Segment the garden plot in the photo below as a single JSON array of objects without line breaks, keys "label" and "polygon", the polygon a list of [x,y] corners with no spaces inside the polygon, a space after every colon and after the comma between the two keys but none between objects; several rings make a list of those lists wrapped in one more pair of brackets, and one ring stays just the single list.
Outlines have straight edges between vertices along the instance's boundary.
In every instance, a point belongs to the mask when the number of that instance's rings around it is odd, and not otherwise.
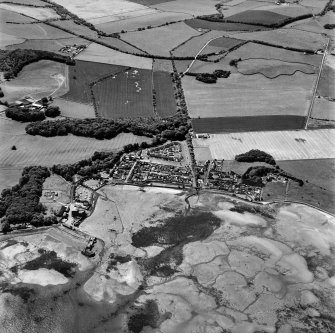
[{"label": "garden plot", "polygon": [[92,43],[82,52],[74,59],[93,62],[100,63],[118,65],[120,66],[135,67],[143,69],[152,69],[152,59],[137,56],[120,52],[106,47],[95,43]]},{"label": "garden plot", "polygon": [[282,115],[301,116],[306,116],[312,94],[313,86],[316,76],[297,73],[289,77],[283,76],[270,80],[262,75],[245,76],[245,75],[232,73],[228,79],[218,79],[217,84],[207,84],[199,81],[192,77],[185,76],[182,80],[183,87],[189,113],[192,118],[229,117],[260,116]]},{"label": "garden plot", "polygon": [[181,22],[181,23],[172,24],[167,26],[150,29],[144,31],[134,32],[127,33],[122,35],[122,38],[130,43],[135,45],[141,49],[144,50],[150,54],[159,55],[170,56],[169,51],[190,38],[199,35],[199,33],[185,24],[186,23]]},{"label": "garden plot", "polygon": [[25,96],[29,95],[36,99],[39,99],[46,96],[53,95],[54,97],[62,95],[68,91],[68,82],[67,65],[49,60],[42,60],[25,66],[16,78],[2,84],[2,89],[8,102],[13,102]]},{"label": "garden plot", "polygon": [[331,158],[335,158],[335,150],[333,144],[335,137],[335,130],[331,129],[321,129],[319,130],[281,131],[233,133],[227,134],[211,134],[209,139],[193,139],[194,147],[209,147],[211,154],[214,159],[218,159],[233,160],[237,154],[241,154],[252,149],[258,149],[266,152],[273,156],[277,160],[297,160]]},{"label": "garden plot", "polygon": [[124,20],[109,22],[101,24],[96,25],[97,28],[108,33],[118,33],[123,31],[125,32],[138,31],[139,28],[146,28],[149,26],[153,27],[157,27],[172,22],[184,21],[185,19],[190,18],[190,14],[171,12],[160,12],[156,12],[156,13],[138,17],[134,17]]},{"label": "garden plot", "polygon": [[91,23],[96,24],[123,19],[127,19],[128,17],[132,17],[134,14],[138,16],[153,13],[156,11],[145,6],[127,1],[121,0],[115,0],[111,1],[105,0],[92,0],[86,1],[83,6],[82,1],[78,0],[74,0],[70,2],[65,0],[58,0],[56,1],[59,5],[63,6],[71,12]]},{"label": "garden plot", "polygon": [[272,79],[278,77],[282,75],[292,75],[299,72],[306,74],[315,74],[318,72],[318,68],[314,66],[307,64],[285,62],[277,60],[253,59],[248,59],[250,60],[245,60],[238,63],[238,71],[242,74],[246,75],[261,74],[268,78]]},{"label": "garden plot", "polygon": [[94,85],[92,89],[95,99],[97,108],[100,115],[101,116],[108,119],[127,118],[148,117],[154,116],[153,108],[152,81],[152,71],[144,70],[134,68],[130,68],[125,70],[119,71],[113,75]]},{"label": "garden plot", "polygon": [[230,33],[232,37],[243,40],[255,40],[285,47],[290,47],[299,49],[304,50],[310,50],[315,51],[324,48],[327,43],[327,38],[324,36],[310,32],[293,29],[276,29],[278,30],[264,31],[255,32],[237,33]]},{"label": "garden plot", "polygon": [[61,17],[51,8],[31,7],[21,5],[17,5],[8,3],[0,3],[0,8],[19,13],[32,18],[39,20],[59,19]]}]

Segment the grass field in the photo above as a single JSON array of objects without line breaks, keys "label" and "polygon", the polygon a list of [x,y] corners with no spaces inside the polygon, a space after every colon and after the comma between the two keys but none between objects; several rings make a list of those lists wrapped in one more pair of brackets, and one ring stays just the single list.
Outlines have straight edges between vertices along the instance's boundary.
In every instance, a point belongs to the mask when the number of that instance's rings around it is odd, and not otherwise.
[{"label": "grass field", "polygon": [[3,189],[11,187],[17,184],[19,179],[20,179],[23,169],[23,167],[1,167],[0,165],[0,193]]},{"label": "grass field", "polygon": [[156,94],[156,104],[157,102],[156,110],[159,116],[163,117],[167,117],[172,116],[176,114],[176,103],[174,95],[174,90],[173,86],[172,79],[169,73],[164,72],[160,71],[159,72],[155,71],[153,74],[153,81],[154,87]]},{"label": "grass field", "polygon": [[0,11],[1,23],[0,21],[1,27],[7,23],[7,22],[20,23],[28,23],[35,22],[36,20],[32,18],[22,15],[16,12],[4,9],[5,3],[0,3]]},{"label": "grass field", "polygon": [[288,6],[279,6],[275,4],[269,4],[257,8],[257,10],[262,11],[268,11],[289,17],[295,17],[299,16],[313,13],[316,14],[320,11],[312,7],[305,7],[300,5],[292,4]]},{"label": "grass field", "polygon": [[316,50],[324,48],[327,42],[326,37],[321,35],[310,32],[293,29],[276,29],[278,30],[264,31],[254,32],[238,33],[234,33],[230,36],[240,39],[249,40],[256,40],[286,47],[291,47],[299,49],[306,49],[316,51]]},{"label": "grass field", "polygon": [[[0,148],[0,153],[1,159],[0,164],[0,168],[8,168],[12,167],[16,168],[34,165],[51,166],[55,164],[60,164],[73,163],[83,159],[89,158],[96,151],[112,151],[120,149],[125,145],[137,142],[140,143],[144,141],[149,142],[152,140],[148,138],[136,136],[129,133],[122,133],[110,140],[99,140],[71,135],[54,138],[49,138],[38,136],[31,136],[24,133],[24,126],[15,122],[0,118],[0,139],[3,143]],[[17,150],[10,150],[13,145],[17,146]]]},{"label": "grass field", "polygon": [[31,7],[6,3],[0,3],[0,8],[26,15],[26,16],[31,17],[38,20],[57,19],[61,17],[51,8],[41,8]]},{"label": "grass field", "polygon": [[321,33],[325,34],[330,35],[332,34],[331,30],[325,29],[324,29],[323,25],[331,22],[326,22],[322,23],[324,18],[325,17],[317,17],[319,18],[315,17],[311,18],[295,22],[284,27],[287,28],[291,28],[304,31],[316,33],[321,34]]},{"label": "grass field", "polygon": [[335,159],[312,159],[310,160],[282,161],[278,163],[281,168],[294,176],[310,183],[324,188],[335,192]]},{"label": "grass field", "polygon": [[315,79],[315,75],[307,75],[300,73],[290,76],[281,76],[272,80],[266,78],[262,75],[245,76],[245,75],[232,73],[228,79],[219,79],[216,84],[207,84],[196,80],[193,77],[185,76],[182,81],[185,96],[191,118],[226,117],[261,116],[282,115],[306,116],[309,102],[311,96]]},{"label": "grass field", "polygon": [[321,130],[280,131],[235,133],[219,134],[212,134],[209,139],[193,139],[194,147],[209,147],[213,158],[218,159],[233,160],[237,154],[244,153],[252,149],[259,149],[272,155],[277,160],[295,160],[335,158],[335,151],[333,147],[333,143],[335,138],[335,129],[319,129]]},{"label": "grass field", "polygon": [[196,133],[222,133],[237,132],[260,131],[269,131],[292,130],[303,129],[305,122],[305,116],[283,115],[270,115],[268,116],[242,116],[236,117],[230,116],[226,117],[202,118],[192,118],[192,124],[193,128]]},{"label": "grass field", "polygon": [[69,92],[62,96],[62,98],[81,103],[86,103],[91,104],[92,102],[91,90],[88,84],[94,81],[109,74],[112,74],[126,68],[120,66],[94,62],[76,60],[76,66],[69,66]]},{"label": "grass field", "polygon": [[298,72],[306,74],[314,74],[318,73],[318,68],[314,66],[307,64],[285,62],[278,60],[254,59],[248,59],[238,63],[238,71],[245,75],[261,74],[270,79],[275,78],[281,75],[292,75]]},{"label": "grass field", "polygon": [[[26,5],[44,6],[46,5],[46,3],[42,1],[38,0],[16,0],[11,2],[16,3],[18,3]],[[0,1],[1,3],[4,2],[9,2],[6,0],[2,0]]]},{"label": "grass field", "polygon": [[212,22],[200,19],[193,19],[185,21],[185,23],[194,29],[207,29],[221,31],[253,31],[258,30],[261,28],[254,25],[251,25],[239,23],[230,23]]},{"label": "grass field", "polygon": [[109,119],[144,117],[150,117],[154,116],[153,109],[152,88],[152,71],[137,69],[131,68],[133,69],[119,69],[115,75],[107,78],[93,86],[93,90],[99,114],[103,117]]},{"label": "grass field", "polygon": [[313,118],[322,119],[332,120],[335,121],[335,102],[333,102],[323,98],[316,98],[314,103],[313,110],[311,115]]},{"label": "grass field", "polygon": [[221,37],[210,42],[209,45],[219,47],[225,50],[228,50],[240,44],[241,42],[242,41],[237,39],[226,37]]},{"label": "grass field", "polygon": [[67,117],[83,119],[86,118],[95,118],[95,114],[93,106],[93,104],[86,104],[74,102],[60,98],[55,98],[53,102],[53,105],[59,106],[59,107],[61,111],[61,115]]},{"label": "grass field", "polygon": [[173,71],[172,63],[171,60],[159,59],[154,59],[153,64],[153,70],[156,71],[163,71],[172,73]]},{"label": "grass field", "polygon": [[192,73],[211,73],[219,69],[227,71],[236,72],[235,68],[231,67],[223,62],[221,62],[221,61],[217,63],[200,61],[201,60],[198,60],[194,62],[189,72]]},{"label": "grass field", "polygon": [[21,38],[17,38],[14,36],[6,34],[0,31],[0,48],[3,49],[4,49],[10,45],[23,43],[25,40]]},{"label": "grass field", "polygon": [[278,13],[262,10],[249,10],[230,16],[226,16],[227,20],[230,20],[242,23],[249,24],[262,24],[268,26],[274,24],[279,24],[286,20],[289,17]]},{"label": "grass field", "polygon": [[118,65],[123,66],[140,68],[145,69],[152,69],[152,60],[149,58],[145,58],[128,54],[113,50],[98,44],[92,43],[82,52],[74,59],[78,60],[89,61],[98,63]]},{"label": "grass field", "polygon": [[60,63],[47,60],[42,60],[25,66],[15,79],[6,82],[2,84],[2,89],[5,95],[5,100],[12,102],[27,95],[29,95],[37,99],[50,95],[59,96],[67,92],[68,88],[67,65]]},{"label": "grass field", "polygon": [[322,56],[320,55],[306,55],[300,52],[291,51],[283,49],[261,45],[250,42],[244,45],[243,45],[236,50],[230,53],[223,61],[227,64],[233,59],[237,59],[241,58],[242,60],[253,59],[279,60],[287,62],[296,63],[309,64],[315,66],[319,66],[321,62]]},{"label": "grass field", "polygon": [[184,23],[180,22],[166,26],[150,29],[143,31],[134,32],[130,32],[126,34],[122,34],[122,39],[127,41],[148,52],[148,54],[170,56],[169,51],[177,46],[191,37],[199,35],[199,33]]}]

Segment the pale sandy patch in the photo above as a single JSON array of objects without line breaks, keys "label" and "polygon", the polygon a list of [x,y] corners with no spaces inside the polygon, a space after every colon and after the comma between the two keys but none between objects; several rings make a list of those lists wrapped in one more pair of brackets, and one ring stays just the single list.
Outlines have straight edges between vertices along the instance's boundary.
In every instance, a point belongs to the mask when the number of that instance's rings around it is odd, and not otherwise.
[{"label": "pale sandy patch", "polygon": [[69,280],[66,278],[60,273],[52,269],[51,270],[43,268],[42,268],[35,270],[31,271],[25,270],[20,270],[18,273],[18,277],[23,283],[32,284],[38,284],[44,286],[51,285],[66,284]]},{"label": "pale sandy patch", "polygon": [[225,210],[221,210],[219,211],[214,211],[213,214],[222,219],[226,222],[237,225],[242,226],[266,226],[267,224],[266,220],[261,217],[246,212],[242,214],[241,213]]}]

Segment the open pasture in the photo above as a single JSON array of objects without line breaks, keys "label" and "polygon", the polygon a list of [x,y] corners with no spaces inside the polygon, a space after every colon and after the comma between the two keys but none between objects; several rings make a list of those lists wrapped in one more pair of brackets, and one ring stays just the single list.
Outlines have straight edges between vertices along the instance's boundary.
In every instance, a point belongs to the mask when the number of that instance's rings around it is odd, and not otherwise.
[{"label": "open pasture", "polygon": [[335,56],[329,55],[326,59],[325,63],[323,67],[318,86],[317,90],[317,94],[324,97],[328,97],[335,98]]},{"label": "open pasture", "polygon": [[65,64],[47,60],[42,60],[25,66],[22,71],[18,74],[17,78],[15,78],[2,84],[2,89],[5,95],[5,99],[9,102],[13,102],[27,95],[37,99],[51,95],[56,96],[60,96],[68,91],[68,85],[67,66]]},{"label": "open pasture", "polygon": [[278,164],[282,169],[296,177],[313,184],[327,189],[335,192],[335,160],[326,158],[324,159],[320,159],[281,161],[280,160]]},{"label": "open pasture", "polygon": [[[10,121],[0,118],[0,138],[3,143],[0,148],[0,154],[1,158],[0,167],[24,167],[28,165],[34,165],[51,166],[55,164],[60,164],[73,163],[91,157],[95,151],[110,151],[117,150],[128,144],[136,143],[140,143],[144,141],[149,142],[150,138],[136,136],[130,133],[122,133],[110,140],[99,140],[71,135],[54,138],[49,138],[38,136],[33,136],[25,134],[23,128],[19,134],[16,129],[16,134],[12,134],[11,126],[17,127],[17,123],[13,125]],[[10,150],[13,145],[17,146],[17,150]]]},{"label": "open pasture", "polygon": [[152,69],[152,59],[148,58],[145,58],[129,54],[126,54],[106,47],[95,43],[92,43],[82,52],[74,59],[79,60],[88,61],[92,62],[117,65],[131,67],[135,67],[143,69]]},{"label": "open pasture", "polygon": [[182,22],[166,26],[150,29],[144,30],[146,31],[130,32],[122,35],[122,39],[123,39],[145,51],[149,53],[149,54],[169,56],[170,55],[169,51],[190,38],[201,34]]},{"label": "open pasture", "polygon": [[142,55],[147,53],[136,46],[128,42],[121,39],[122,38],[106,37],[100,37],[99,40],[105,43],[109,46],[113,48],[115,48],[123,52],[129,53],[133,53]]},{"label": "open pasture", "polygon": [[0,3],[0,8],[15,12],[39,20],[57,19],[61,17],[51,8],[32,7],[28,6],[18,5],[7,3]]},{"label": "open pasture", "polygon": [[316,98],[314,102],[313,109],[311,116],[312,118],[330,120],[335,121],[335,102],[327,100],[327,99],[320,97],[322,98]]},{"label": "open pasture", "polygon": [[315,17],[311,18],[295,22],[284,27],[288,29],[293,29],[310,32],[320,34],[324,34],[331,35],[335,34],[331,31],[333,30],[325,29],[324,29],[323,25],[327,23],[321,23],[320,17]]},{"label": "open pasture", "polygon": [[210,31],[198,36],[194,37],[190,39],[185,43],[179,46],[172,52],[174,56],[179,57],[194,57],[201,49],[207,43],[211,41],[212,39],[221,37],[223,33],[219,31]]},{"label": "open pasture", "polygon": [[288,29],[281,29],[265,31],[254,32],[236,33],[230,33],[232,37],[239,39],[246,40],[255,40],[285,47],[290,47],[303,50],[310,50],[315,51],[319,49],[323,49],[327,42],[327,38],[324,36],[310,32],[286,28]]},{"label": "open pasture", "polygon": [[214,30],[221,31],[253,31],[258,30],[261,28],[260,27],[253,25],[238,23],[230,23],[212,22],[200,19],[189,19],[191,20],[186,20],[185,23],[194,29],[198,30],[199,29],[203,30],[204,29]]},{"label": "open pasture", "polygon": [[317,8],[301,6],[300,4],[290,4],[288,7],[287,5],[283,6],[279,6],[275,4],[269,4],[257,8],[257,10],[262,11],[267,11],[288,17],[297,17],[302,15],[311,14],[313,13],[316,14],[320,11],[316,9]]},{"label": "open pasture", "polygon": [[85,4],[83,5],[82,1],[78,0],[66,1],[68,0],[56,0],[56,3],[64,7],[71,12],[93,24],[97,24],[117,20],[122,18],[125,19],[129,16],[139,13],[136,15],[143,15],[151,13],[156,11],[145,6],[131,2],[122,0],[115,0],[111,1],[105,0],[91,0],[85,1]]},{"label": "open pasture", "polygon": [[[46,6],[46,3],[40,0],[16,0],[11,2],[24,5],[45,6]],[[0,3],[7,3],[10,1],[5,0],[1,0]]]},{"label": "open pasture", "polygon": [[14,11],[6,10],[3,6],[7,5],[4,3],[0,3],[0,19],[1,17],[0,24],[1,28],[4,24],[13,22],[14,23],[28,23],[35,22],[36,20],[30,17],[28,17]]},{"label": "open pasture", "polygon": [[285,62],[278,60],[252,59],[248,59],[238,63],[238,71],[243,74],[246,75],[261,74],[268,78],[272,79],[282,75],[292,75],[298,72],[306,74],[314,74],[318,73],[318,68],[314,66],[307,64],[297,63]]},{"label": "open pasture", "polygon": [[258,149],[266,152],[273,156],[277,160],[302,160],[330,158],[335,158],[335,151],[333,143],[335,139],[335,129],[321,129],[319,130],[281,131],[257,132],[231,133],[223,134],[211,134],[209,139],[193,139],[194,147],[209,147],[211,154],[214,159],[218,159],[233,160],[237,154],[244,153],[252,149]]},{"label": "open pasture", "polygon": [[153,64],[153,70],[156,71],[163,71],[172,73],[173,71],[172,62],[171,60],[159,59],[154,59]]},{"label": "open pasture", "polygon": [[7,48],[8,46],[15,45],[22,43],[25,41],[24,39],[15,37],[16,36],[9,35],[0,31],[0,48],[3,49]]},{"label": "open pasture", "polygon": [[154,116],[153,110],[152,87],[152,71],[131,68],[124,70],[119,70],[115,75],[111,76],[96,84],[92,88],[99,114],[104,118],[110,119],[125,118],[148,117]]},{"label": "open pasture", "polygon": [[89,84],[94,81],[102,77],[113,74],[121,70],[125,69],[123,66],[113,65],[101,63],[85,61],[77,60],[75,66],[69,66],[69,92],[62,96],[62,98],[81,103],[85,103],[92,104],[92,99],[91,92]]},{"label": "open pasture", "polygon": [[210,118],[205,117],[192,119],[192,124],[193,128],[196,133],[220,133],[239,132],[262,131],[298,130],[304,128],[305,120],[305,116],[285,115],[262,115],[258,116],[226,116]]},{"label": "open pasture", "polygon": [[125,20],[114,21],[101,24],[94,25],[99,29],[108,33],[115,33],[123,31],[128,32],[134,31],[138,31],[138,28],[145,28],[149,26],[153,27],[157,27],[165,24],[169,22],[174,22],[183,21],[191,16],[188,14],[176,12],[158,12],[160,11],[150,14],[143,16],[129,18]]},{"label": "open pasture", "polygon": [[216,70],[222,70],[234,72],[234,68],[231,67],[220,61],[216,63],[210,62],[205,62],[198,60],[194,62],[189,72],[192,73],[211,73],[215,71]]},{"label": "open pasture", "polygon": [[319,66],[321,62],[322,55],[306,55],[300,52],[291,51],[284,49],[262,45],[250,42],[248,42],[226,56],[223,61],[228,64],[233,59],[237,59],[241,58],[243,60],[254,59],[277,60],[287,62],[296,63],[309,64],[313,66]]},{"label": "open pasture", "polygon": [[300,5],[308,7],[313,7],[319,9],[321,11],[325,7],[328,2],[327,0],[302,0],[300,3]]},{"label": "open pasture", "polygon": [[280,115],[305,116],[309,105],[315,79],[315,75],[309,75],[298,73],[291,76],[281,76],[272,80],[268,79],[262,75],[244,76],[246,75],[232,73],[228,79],[218,79],[217,84],[207,84],[199,81],[192,77],[185,76],[182,81],[185,96],[191,118],[226,117],[261,116]]},{"label": "open pasture", "polygon": [[288,16],[273,12],[264,10],[260,10],[256,9],[258,10],[247,10],[237,14],[229,16],[226,16],[227,20],[235,21],[240,23],[251,24],[260,24],[266,26],[270,26],[275,24],[279,24],[285,21],[288,17]]},{"label": "open pasture", "polygon": [[9,188],[17,184],[21,176],[23,169],[23,167],[4,167],[0,166],[0,193],[4,188]]},{"label": "open pasture", "polygon": [[240,44],[241,44],[241,40],[227,37],[223,37],[216,39],[210,42],[209,45],[221,48],[225,50],[228,50]]},{"label": "open pasture", "polygon": [[65,117],[84,119],[87,118],[95,118],[95,114],[93,106],[93,104],[87,104],[75,102],[61,98],[55,98],[53,102],[53,105],[59,106],[59,107],[61,111],[61,115]]},{"label": "open pasture", "polygon": [[174,90],[171,75],[168,73],[160,71],[153,71],[153,84],[156,94],[156,111],[160,117],[168,117],[172,116],[176,114],[176,103],[174,95]]}]

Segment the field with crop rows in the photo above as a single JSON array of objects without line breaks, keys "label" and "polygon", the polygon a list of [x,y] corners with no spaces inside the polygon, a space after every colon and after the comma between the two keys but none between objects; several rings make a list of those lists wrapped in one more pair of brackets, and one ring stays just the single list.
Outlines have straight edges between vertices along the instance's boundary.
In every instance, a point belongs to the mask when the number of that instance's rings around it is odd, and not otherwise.
[{"label": "field with crop rows", "polygon": [[92,103],[92,99],[91,92],[89,84],[94,81],[109,74],[110,75],[126,68],[120,66],[101,63],[85,61],[77,60],[75,66],[69,66],[69,92],[60,97],[76,102],[83,103]]},{"label": "field with crop rows", "polygon": [[165,72],[160,71],[158,72],[153,72],[153,81],[154,87],[156,94],[156,111],[160,117],[168,117],[172,116],[176,114],[176,103],[174,95],[174,90],[171,75]]},{"label": "field with crop rows", "polygon": [[150,29],[144,31],[130,32],[122,35],[122,39],[127,41],[133,44],[149,53],[148,54],[170,56],[169,51],[177,46],[191,37],[201,34],[184,23],[180,22],[166,26]]},{"label": "field with crop rows", "polygon": [[254,75],[248,76],[233,73],[226,79],[220,79],[214,84],[208,84],[200,82],[193,77],[185,76],[182,81],[185,96],[191,118],[226,117],[232,117],[286,115],[305,116],[309,105],[314,83],[316,76],[297,73],[291,76],[281,76],[275,79],[270,80],[262,75]]},{"label": "field with crop rows", "polygon": [[260,131],[268,131],[291,130],[302,129],[304,126],[306,118],[304,116],[284,115],[270,115],[264,116],[241,116],[237,117],[231,116],[225,117],[203,118],[192,118],[192,124],[193,128],[196,133],[218,133],[237,132]]},{"label": "field with crop rows", "polygon": [[116,74],[107,78],[93,86],[92,90],[93,90],[98,111],[101,116],[108,119],[142,117],[150,117],[154,116],[153,108],[152,81],[152,71],[131,68],[120,71]]},{"label": "field with crop rows", "polygon": [[244,153],[252,149],[259,149],[272,155],[277,160],[295,160],[331,158],[335,158],[335,152],[333,143],[335,139],[335,129],[321,129],[319,130],[282,131],[262,132],[253,132],[222,134],[212,134],[209,139],[193,139],[194,147],[209,147],[213,158],[218,159],[233,160],[237,154]]}]

